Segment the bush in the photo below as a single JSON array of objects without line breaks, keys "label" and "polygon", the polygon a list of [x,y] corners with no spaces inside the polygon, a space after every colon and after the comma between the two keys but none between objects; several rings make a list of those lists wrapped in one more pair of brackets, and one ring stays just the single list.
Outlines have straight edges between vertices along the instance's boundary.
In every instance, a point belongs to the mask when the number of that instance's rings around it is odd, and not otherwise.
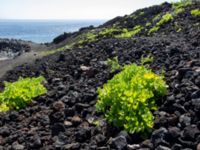
[{"label": "bush", "polygon": [[172,14],[168,13],[167,13],[163,16],[162,17],[159,22],[156,23],[156,26],[152,27],[148,32],[149,35],[153,33],[158,31],[163,24],[167,23],[173,19],[173,18]]},{"label": "bush", "polygon": [[98,36],[101,37],[113,37],[115,33],[116,34],[117,34],[121,32],[120,29],[114,28],[107,28],[103,29],[102,31],[100,31]]},{"label": "bush", "polygon": [[4,81],[5,86],[4,90],[1,94],[0,92],[0,112],[2,112],[6,111],[10,109],[18,109],[16,110],[23,108],[29,103],[31,102],[33,98],[37,97],[45,93],[46,93],[46,88],[40,83],[45,80],[44,79],[42,76],[35,78],[19,78],[19,80],[13,83],[5,82]]},{"label": "bush", "polygon": [[143,29],[143,27],[139,25],[136,26],[132,29],[134,30],[128,31],[127,29],[123,29],[123,33],[119,35],[118,35],[114,37],[121,38],[130,38],[140,33]]},{"label": "bush", "polygon": [[107,60],[107,64],[111,66],[111,71],[112,73],[118,70],[121,70],[121,67],[118,60],[118,57],[114,57],[113,59],[109,59]]},{"label": "bush", "polygon": [[148,34],[151,34],[158,31],[160,28],[160,27],[155,26],[149,30]]},{"label": "bush", "polygon": [[180,0],[182,1],[171,3],[174,5],[172,5],[174,9],[178,9],[181,8],[192,5],[193,4],[192,0]]},{"label": "bush", "polygon": [[152,63],[154,61],[154,57],[151,55],[146,56],[148,57],[144,57],[142,54],[141,61],[141,65],[144,65],[146,63]]},{"label": "bush", "polygon": [[168,22],[173,19],[173,17],[170,13],[167,13],[163,16],[162,16],[161,20],[155,25],[160,26]]},{"label": "bush", "polygon": [[116,75],[110,80],[101,88],[98,89],[98,100],[96,105],[96,109],[105,113],[105,116],[108,122],[112,123],[116,126],[120,127],[124,127],[129,133],[134,133],[143,132],[149,130],[153,125],[153,116],[151,111],[156,109],[156,99],[160,96],[162,96],[166,94],[167,87],[165,82],[163,81],[161,77],[155,74],[150,70],[147,69],[143,66],[138,66],[135,64],[130,65],[125,65],[120,73]]},{"label": "bush", "polygon": [[191,13],[192,15],[200,17],[200,9],[193,9],[195,10],[191,10]]}]

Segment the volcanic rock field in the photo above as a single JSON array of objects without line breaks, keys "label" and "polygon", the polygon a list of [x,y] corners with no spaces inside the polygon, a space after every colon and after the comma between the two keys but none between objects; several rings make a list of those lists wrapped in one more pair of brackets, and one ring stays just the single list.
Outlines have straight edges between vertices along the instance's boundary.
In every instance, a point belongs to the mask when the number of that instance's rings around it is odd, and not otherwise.
[{"label": "volcanic rock field", "polygon": [[[200,150],[200,16],[191,14],[191,10],[200,9],[200,1],[195,1],[190,4],[182,6],[185,10],[175,15],[173,14],[174,10],[173,4],[167,3],[139,10],[130,15],[122,17],[118,17],[96,28],[86,28],[63,38],[59,38],[61,45],[73,43],[73,46],[46,56],[31,63],[27,63],[18,66],[7,72],[0,80],[0,92],[4,89],[3,81],[15,82],[20,77],[36,77],[40,75],[44,76],[46,80],[45,85],[48,91],[46,94],[37,98],[25,108],[18,111],[12,110],[6,112],[0,113],[0,150],[107,150]],[[167,95],[157,100],[158,109],[153,112],[154,118],[154,125],[151,133],[145,138],[139,134],[129,134],[122,128],[118,128],[107,122],[104,117],[103,113],[96,111],[95,104],[98,99],[97,88],[101,87],[117,73],[111,73],[111,67],[105,63],[107,59],[117,57],[121,65],[134,63],[139,64],[141,56],[153,55],[154,59],[150,66],[153,72],[160,74],[164,70],[165,80],[168,86],[168,90]],[[117,38],[115,32],[104,36],[99,36],[94,40],[88,39],[83,42],[78,42],[79,36],[89,32],[96,32],[100,30],[117,26],[121,28],[132,28],[137,25],[143,26],[140,32],[129,38]],[[148,31],[156,25],[155,16],[160,15],[160,20],[165,13],[172,13],[173,19],[161,25],[159,30],[151,34]],[[152,25],[146,26],[148,22]],[[97,120],[99,124],[95,124]]]}]

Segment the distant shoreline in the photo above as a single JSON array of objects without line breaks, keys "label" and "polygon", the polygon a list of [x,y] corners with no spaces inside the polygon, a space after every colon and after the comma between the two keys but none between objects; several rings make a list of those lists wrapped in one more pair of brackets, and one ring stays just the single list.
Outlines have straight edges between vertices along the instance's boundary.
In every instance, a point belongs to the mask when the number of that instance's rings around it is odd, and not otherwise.
[{"label": "distant shoreline", "polygon": [[6,22],[4,21],[9,22],[17,22],[15,21],[20,22],[43,22],[56,21],[56,22],[71,21],[75,22],[78,21],[76,22],[85,21],[92,21],[90,22],[95,21],[100,21],[105,22],[108,20],[106,19],[0,19],[0,22]]},{"label": "distant shoreline", "polygon": [[100,25],[106,21],[104,20],[54,20],[25,20],[5,19],[0,19],[0,38],[14,39],[21,40],[31,41],[37,43],[47,43],[52,42],[53,39],[61,34],[65,32],[73,32],[77,31],[81,28],[83,27],[87,27],[91,25],[95,26],[95,27]]}]

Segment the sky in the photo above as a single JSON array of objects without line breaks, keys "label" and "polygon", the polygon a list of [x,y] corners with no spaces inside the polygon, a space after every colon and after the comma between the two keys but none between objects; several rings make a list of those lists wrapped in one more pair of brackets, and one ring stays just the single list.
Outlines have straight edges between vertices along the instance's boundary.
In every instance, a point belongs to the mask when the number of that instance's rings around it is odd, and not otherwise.
[{"label": "sky", "polygon": [[166,1],[171,2],[174,0],[0,0],[0,19],[72,19],[76,20],[83,19],[111,19],[117,16],[122,16],[126,14],[129,14],[138,9],[153,5],[162,3]]}]

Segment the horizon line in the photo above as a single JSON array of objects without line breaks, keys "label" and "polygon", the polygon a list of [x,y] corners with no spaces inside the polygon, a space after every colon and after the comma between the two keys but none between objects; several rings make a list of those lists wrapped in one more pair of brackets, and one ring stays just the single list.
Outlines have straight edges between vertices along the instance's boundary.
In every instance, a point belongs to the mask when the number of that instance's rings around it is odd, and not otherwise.
[{"label": "horizon line", "polygon": [[[54,18],[50,19],[46,18],[45,19],[39,18],[41,19],[30,19],[26,18],[24,19],[20,18],[18,19],[12,18],[14,19],[10,18],[6,19],[4,18],[0,18],[0,20],[48,20],[46,21],[51,20],[59,20],[57,21],[62,20],[60,21],[65,20],[75,20],[73,21],[80,20],[103,20],[101,21],[106,20],[111,20],[107,18],[102,19],[104,18],[97,19],[91,18],[82,18],[72,19],[68,18],[64,19],[65,18],[61,19],[52,19]],[[111,19],[113,19],[112,17]]]}]

